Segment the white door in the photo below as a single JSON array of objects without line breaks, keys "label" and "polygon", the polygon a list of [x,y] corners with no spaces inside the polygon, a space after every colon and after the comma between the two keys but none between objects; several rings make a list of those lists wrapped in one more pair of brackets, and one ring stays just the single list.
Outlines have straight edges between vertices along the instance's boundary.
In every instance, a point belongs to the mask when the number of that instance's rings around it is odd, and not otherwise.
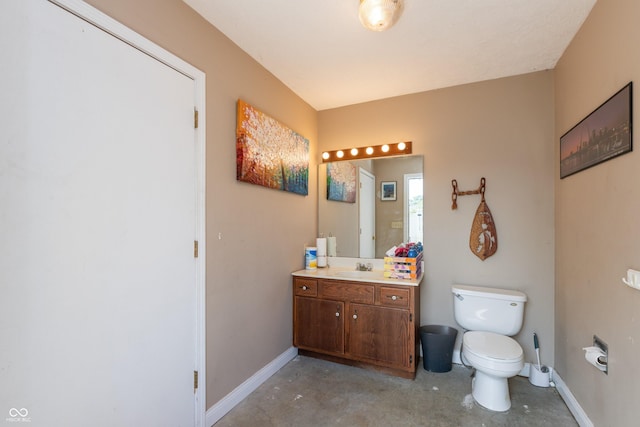
[{"label": "white door", "polygon": [[0,8],[0,48],[3,54],[0,89],[0,313],[0,419],[14,416],[35,426],[193,426],[195,421],[193,375],[196,363],[196,274],[198,267],[192,250],[197,227],[193,80],[68,12],[44,0],[2,0]]},{"label": "white door", "polygon": [[359,179],[360,183],[359,187],[359,221],[360,233],[359,258],[375,258],[375,176],[363,169],[359,168]]}]

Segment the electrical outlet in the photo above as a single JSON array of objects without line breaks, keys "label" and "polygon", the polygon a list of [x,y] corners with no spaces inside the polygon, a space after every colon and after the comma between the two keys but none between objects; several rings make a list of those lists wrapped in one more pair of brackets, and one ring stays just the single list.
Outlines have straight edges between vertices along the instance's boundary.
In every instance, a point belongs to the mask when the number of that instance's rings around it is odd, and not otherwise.
[{"label": "electrical outlet", "polygon": [[608,346],[605,342],[595,335],[593,337],[593,346],[600,348],[605,354],[605,355],[607,362],[605,370],[603,372],[608,375]]}]

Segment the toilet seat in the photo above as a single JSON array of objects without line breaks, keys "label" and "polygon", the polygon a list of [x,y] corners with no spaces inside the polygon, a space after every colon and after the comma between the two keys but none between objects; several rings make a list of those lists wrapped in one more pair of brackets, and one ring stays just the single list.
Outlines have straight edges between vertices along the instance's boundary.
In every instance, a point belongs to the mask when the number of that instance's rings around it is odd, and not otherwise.
[{"label": "toilet seat", "polygon": [[523,359],[523,351],[520,345],[513,339],[509,337],[491,332],[477,331],[468,331],[463,336],[463,350],[465,358],[477,369],[492,372],[496,374],[514,375],[521,371],[524,366]]}]

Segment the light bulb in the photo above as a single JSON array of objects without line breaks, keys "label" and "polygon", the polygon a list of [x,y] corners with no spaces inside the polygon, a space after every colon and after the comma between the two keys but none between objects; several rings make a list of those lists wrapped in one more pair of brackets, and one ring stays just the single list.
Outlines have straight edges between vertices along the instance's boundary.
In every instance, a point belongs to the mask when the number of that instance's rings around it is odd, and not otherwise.
[{"label": "light bulb", "polygon": [[343,158],[344,154],[345,153],[341,150],[340,150],[336,152],[336,156],[339,158]]},{"label": "light bulb", "polygon": [[323,152],[322,154],[322,158],[325,160],[329,159],[330,155],[328,152]]},{"label": "light bulb", "polygon": [[404,150],[406,148],[406,144],[403,142],[399,142],[397,146],[400,151]]},{"label": "light bulb", "polygon": [[384,153],[387,153],[389,150],[389,145],[386,144],[382,146],[381,149]]},{"label": "light bulb", "polygon": [[373,154],[374,150],[372,147],[367,147],[366,150],[366,154],[369,155]]},{"label": "light bulb", "polygon": [[358,149],[356,148],[352,148],[350,152],[352,156],[356,156],[358,153]]}]

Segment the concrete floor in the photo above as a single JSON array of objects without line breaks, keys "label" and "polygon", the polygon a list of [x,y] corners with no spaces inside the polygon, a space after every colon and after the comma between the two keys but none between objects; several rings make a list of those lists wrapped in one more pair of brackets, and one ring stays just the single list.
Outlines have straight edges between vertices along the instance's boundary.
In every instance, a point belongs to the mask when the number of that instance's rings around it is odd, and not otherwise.
[{"label": "concrete floor", "polygon": [[509,411],[502,413],[491,412],[474,403],[471,394],[471,371],[463,366],[454,364],[451,372],[445,373],[426,372],[420,365],[415,381],[408,380],[366,370],[302,356],[297,356],[219,421],[214,427],[293,426],[297,427],[346,426],[382,426],[386,427],[407,426],[449,427],[454,426],[477,426],[481,427],[500,426],[510,427],[525,426],[578,426],[576,422],[555,388],[539,388],[530,384],[527,378],[517,377],[510,379],[512,406]]}]

